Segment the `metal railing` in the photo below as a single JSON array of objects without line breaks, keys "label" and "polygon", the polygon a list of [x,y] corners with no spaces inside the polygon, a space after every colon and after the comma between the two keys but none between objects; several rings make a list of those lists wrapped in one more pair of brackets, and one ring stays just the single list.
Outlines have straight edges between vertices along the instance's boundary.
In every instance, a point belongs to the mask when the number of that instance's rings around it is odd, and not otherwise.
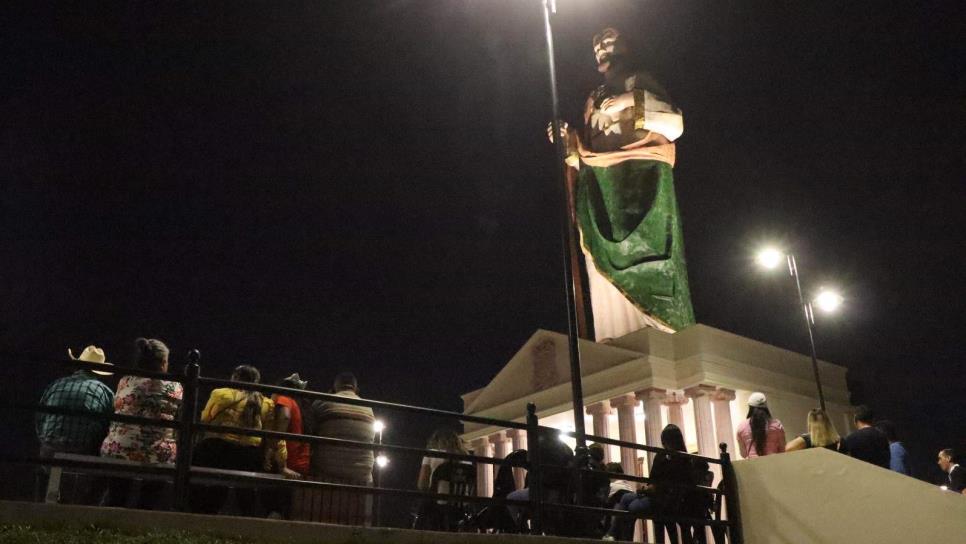
[{"label": "metal railing", "polygon": [[[422,407],[357,398],[351,398],[329,393],[204,377],[200,373],[200,353],[193,349],[188,355],[183,376],[112,365],[109,370],[116,375],[129,375],[179,382],[183,385],[182,405],[178,417],[173,421],[20,403],[5,403],[8,408],[24,411],[90,418],[174,429],[177,435],[177,453],[174,465],[141,465],[126,467],[121,472],[171,475],[174,489],[173,504],[176,510],[187,512],[193,471],[192,458],[197,439],[204,433],[222,433],[301,442],[439,458],[476,464],[506,465],[506,459],[470,454],[452,453],[390,444],[355,441],[323,436],[215,425],[199,421],[198,399],[202,388],[224,387],[367,407],[526,431],[528,448],[527,461],[520,467],[527,470],[529,500],[513,500],[503,497],[465,496],[423,491],[316,481],[283,479],[237,474],[206,474],[206,480],[243,481],[264,486],[317,489],[335,489],[376,496],[389,496],[492,505],[513,506],[528,511],[530,533],[543,534],[548,512],[567,512],[592,516],[628,516],[666,524],[679,524],[683,526],[720,528],[726,531],[728,542],[739,544],[743,542],[735,476],[730,457],[723,443],[719,458],[703,456],[586,434],[584,440],[721,466],[722,482],[720,488],[699,485],[659,483],[663,486],[686,487],[694,492],[720,498],[728,519],[715,519],[630,513],[588,504],[581,499],[584,477],[616,479],[646,484],[655,483],[651,478],[588,469],[585,459],[578,457],[569,466],[557,466],[542,462],[541,436],[561,434],[559,430],[540,425],[533,403],[527,405],[525,422],[502,420]],[[4,455],[0,462],[113,470],[118,468],[109,462],[83,461],[35,456],[14,456]],[[569,471],[577,483],[575,492],[565,495],[565,502],[550,502],[544,496],[544,477],[547,471]],[[63,364],[77,369],[106,370],[104,365],[76,360],[54,360],[18,355],[19,360]],[[577,437],[577,432],[564,432],[568,436]]]}]

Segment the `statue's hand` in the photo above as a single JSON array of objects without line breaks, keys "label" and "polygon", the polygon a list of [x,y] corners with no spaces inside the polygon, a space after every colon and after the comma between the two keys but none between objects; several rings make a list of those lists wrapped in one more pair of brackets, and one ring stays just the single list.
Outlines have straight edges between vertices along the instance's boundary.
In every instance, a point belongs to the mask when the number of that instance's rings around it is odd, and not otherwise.
[{"label": "statue's hand", "polygon": [[631,92],[606,98],[601,103],[599,109],[603,113],[609,115],[607,116],[615,117],[622,111],[634,106],[634,97],[633,92]]},{"label": "statue's hand", "polygon": [[[569,142],[569,125],[563,120],[559,121],[560,135],[564,144],[566,149]],[[554,142],[553,127],[553,122],[548,123],[546,131],[547,131],[548,140],[552,143]]]}]

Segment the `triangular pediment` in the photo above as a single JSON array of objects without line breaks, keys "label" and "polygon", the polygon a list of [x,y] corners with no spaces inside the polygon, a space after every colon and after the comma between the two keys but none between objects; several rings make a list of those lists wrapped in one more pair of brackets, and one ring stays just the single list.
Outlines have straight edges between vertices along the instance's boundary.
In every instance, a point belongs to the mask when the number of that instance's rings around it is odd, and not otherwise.
[{"label": "triangular pediment", "polygon": [[[570,382],[570,364],[568,340],[567,335],[538,329],[485,388],[473,393],[474,397],[465,409],[465,413],[479,413],[489,408],[520,399],[557,386]],[[607,369],[643,357],[641,353],[609,344],[602,344],[586,340],[580,340],[581,374],[584,378]]]}]

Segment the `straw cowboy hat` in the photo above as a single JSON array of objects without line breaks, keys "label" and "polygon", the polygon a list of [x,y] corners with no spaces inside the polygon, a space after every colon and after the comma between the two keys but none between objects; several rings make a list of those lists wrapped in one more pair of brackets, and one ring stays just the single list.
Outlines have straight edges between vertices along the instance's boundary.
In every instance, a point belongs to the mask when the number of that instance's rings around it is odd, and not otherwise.
[{"label": "straw cowboy hat", "polygon": [[[110,366],[111,364],[106,362],[106,357],[103,350],[93,345],[88,345],[78,357],[74,356],[70,348],[67,349],[69,357],[73,360],[77,360],[86,362],[103,364]],[[96,374],[104,376],[112,375],[112,373],[110,372],[91,370]]]}]

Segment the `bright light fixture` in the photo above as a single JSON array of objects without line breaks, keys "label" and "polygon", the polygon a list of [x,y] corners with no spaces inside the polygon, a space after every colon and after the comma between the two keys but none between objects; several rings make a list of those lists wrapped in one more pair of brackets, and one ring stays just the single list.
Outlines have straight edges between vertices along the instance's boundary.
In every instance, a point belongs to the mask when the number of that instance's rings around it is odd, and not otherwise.
[{"label": "bright light fixture", "polygon": [[775,269],[782,261],[785,255],[780,251],[772,246],[759,251],[756,257],[757,263],[764,268],[769,269]]},{"label": "bright light fixture", "polygon": [[389,463],[389,458],[385,455],[381,454],[375,457],[375,461],[376,465],[381,469],[386,467]]},{"label": "bright light fixture", "polygon": [[826,289],[822,289],[816,297],[814,301],[815,305],[824,312],[829,313],[836,311],[840,307],[843,302],[843,297],[838,293],[834,291]]},{"label": "bright light fixture", "polygon": [[375,433],[381,433],[385,430],[385,425],[383,421],[378,419],[373,421],[373,429]]}]

